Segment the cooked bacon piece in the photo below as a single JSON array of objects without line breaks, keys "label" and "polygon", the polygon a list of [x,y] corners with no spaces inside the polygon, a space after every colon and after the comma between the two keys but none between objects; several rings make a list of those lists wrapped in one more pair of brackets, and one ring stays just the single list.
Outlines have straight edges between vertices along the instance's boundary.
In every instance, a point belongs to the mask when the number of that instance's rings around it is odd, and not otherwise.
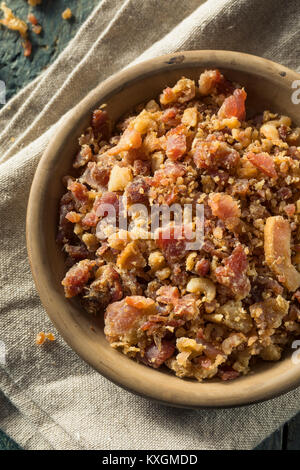
[{"label": "cooked bacon piece", "polygon": [[85,259],[72,266],[66,274],[64,280],[63,278],[62,284],[64,287],[66,297],[70,298],[75,296],[82,292],[84,288],[90,279],[92,275],[93,268],[94,268],[97,262]]},{"label": "cooked bacon piece", "polygon": [[218,282],[223,285],[231,289],[233,293],[237,298],[242,299],[248,295],[250,291],[250,282],[247,276],[247,257],[243,248],[242,245],[238,245],[233,251],[231,255],[224,260],[224,266],[218,267],[216,268],[215,273]]},{"label": "cooked bacon piece", "polygon": [[175,161],[179,159],[183,156],[187,149],[186,144],[186,134],[185,136],[186,129],[184,125],[180,125],[168,132],[167,136],[166,147],[166,152],[167,156],[170,160]]},{"label": "cooked bacon piece", "polygon": [[130,203],[133,204],[139,203],[142,204],[147,204],[148,202],[148,198],[149,186],[145,179],[141,178],[136,180],[129,185],[126,189],[127,196]]},{"label": "cooked bacon piece", "polygon": [[0,24],[2,24],[5,26],[9,29],[13,30],[18,31],[22,38],[26,39],[27,35],[28,26],[27,25],[24,21],[14,15],[11,9],[7,7],[5,3],[1,2],[0,8],[3,12],[5,17],[0,19]]},{"label": "cooked bacon piece", "polygon": [[22,44],[22,45],[24,49],[24,55],[25,57],[29,57],[31,55],[32,51],[32,43],[28,39],[23,43]]},{"label": "cooked bacon piece", "polygon": [[118,144],[107,151],[108,156],[109,155],[116,155],[123,151],[127,151],[133,149],[137,149],[141,147],[142,143],[142,138],[141,133],[137,131],[134,127],[128,126],[128,127],[124,132],[122,135]]},{"label": "cooked bacon piece", "polygon": [[258,276],[255,281],[255,283],[261,286],[265,289],[271,290],[275,295],[279,295],[282,294],[283,290],[283,287],[275,280],[268,277]]},{"label": "cooked bacon piece", "polygon": [[74,260],[79,261],[77,260],[82,260],[88,258],[90,254],[88,250],[84,244],[76,245],[65,244],[64,249],[69,256]]},{"label": "cooked bacon piece", "polygon": [[187,294],[180,299],[179,298],[174,308],[174,315],[184,318],[187,321],[191,320],[197,317],[199,312],[197,306],[196,302],[196,298],[191,294]]},{"label": "cooked bacon piece", "polygon": [[195,269],[196,273],[200,275],[201,276],[206,276],[208,273],[210,269],[210,263],[207,259],[203,258],[196,262]]},{"label": "cooked bacon piece", "polygon": [[177,287],[169,286],[162,286],[157,292],[157,296],[156,300],[161,303],[168,304],[173,304],[173,305],[177,304],[177,303],[179,299],[179,291]]},{"label": "cooked bacon piece", "polygon": [[195,97],[195,82],[192,80],[186,78],[182,78],[177,82],[173,88],[167,87],[160,96],[160,103],[163,105],[167,105],[175,102],[182,103],[189,101]]},{"label": "cooked bacon piece", "polygon": [[155,171],[153,178],[148,181],[151,186],[169,186],[175,183],[178,177],[183,176],[186,172],[185,168],[182,164],[173,162],[167,161],[165,165],[165,168]]},{"label": "cooked bacon piece", "polygon": [[104,111],[100,109],[98,109],[94,111],[92,115],[92,120],[91,124],[94,131],[97,132],[101,131],[101,130],[106,122],[108,121],[108,115],[107,111]]},{"label": "cooked bacon piece", "polygon": [[205,346],[204,353],[207,357],[214,360],[219,355],[224,356],[223,352],[218,348],[216,347],[211,343],[200,337],[201,333],[200,331],[200,335],[196,338],[196,342]]},{"label": "cooked bacon piece", "polygon": [[136,308],[137,309],[148,309],[154,307],[155,303],[153,299],[144,297],[142,296],[129,296],[125,298],[125,300],[126,304]]},{"label": "cooked bacon piece", "polygon": [[251,316],[255,321],[258,328],[269,335],[273,334],[275,329],[280,326],[284,317],[288,314],[289,308],[289,302],[282,297],[278,296],[275,298],[269,298],[260,302],[254,304],[250,306],[250,312]]},{"label": "cooked bacon piece", "polygon": [[218,371],[218,377],[219,377],[224,381],[236,379],[238,376],[239,378],[240,373],[234,370],[232,367],[228,366],[221,366]]},{"label": "cooked bacon piece", "polygon": [[289,291],[296,291],[300,286],[300,274],[292,263],[291,260],[291,230],[289,221],[280,216],[267,217],[264,233],[264,247],[266,263],[278,278],[279,282],[283,284]]},{"label": "cooked bacon piece", "polygon": [[273,159],[268,153],[264,152],[256,154],[252,152],[250,152],[246,154],[246,155],[249,161],[257,168],[266,175],[272,178],[277,178],[277,173],[275,168],[275,164]]},{"label": "cooked bacon piece", "polygon": [[106,192],[103,196],[96,198],[95,203],[94,201],[93,209],[97,216],[100,217],[104,217],[108,215],[108,213],[106,210],[106,206],[112,206],[114,209],[117,216],[119,213],[120,208],[120,204],[119,199],[116,193],[112,192]]},{"label": "cooked bacon piece", "polygon": [[189,226],[185,225],[186,226],[171,226],[173,227],[166,226],[158,230],[158,238],[156,239],[156,243],[163,253],[166,259],[170,262],[175,262],[184,257],[186,253],[186,243],[187,239],[191,239],[191,230]]},{"label": "cooked bacon piece", "polygon": [[77,223],[81,221],[81,214],[77,213],[73,211],[71,211],[67,213],[65,217],[66,217],[67,220],[73,223]]},{"label": "cooked bacon piece", "polygon": [[193,158],[196,166],[200,169],[214,169],[221,168],[229,170],[237,166],[238,162],[239,164],[240,157],[239,153],[234,149],[224,142],[216,140],[210,140],[212,141],[205,140],[207,141],[201,141],[197,143],[193,152]]},{"label": "cooked bacon piece", "polygon": [[241,212],[237,202],[229,195],[222,193],[212,193],[209,198],[208,203],[211,208],[213,216],[217,217],[222,220],[225,220],[231,218],[237,218],[241,216]]},{"label": "cooked bacon piece", "polygon": [[163,113],[161,118],[162,122],[168,125],[169,126],[177,126],[180,122],[179,110],[175,107],[170,107],[172,108],[167,108]]},{"label": "cooked bacon piece", "polygon": [[74,168],[78,168],[85,165],[88,162],[92,159],[93,155],[91,147],[87,145],[84,145],[82,149],[80,150],[76,156],[73,166]]},{"label": "cooked bacon piece", "polygon": [[236,117],[240,121],[245,120],[246,114],[245,107],[245,103],[247,96],[247,94],[244,89],[236,89],[231,96],[225,99],[224,103],[222,105],[219,110],[218,115],[219,118],[227,118]]},{"label": "cooked bacon piece", "polygon": [[213,93],[217,91],[217,85],[223,81],[224,80],[224,76],[220,73],[220,71],[216,69],[217,70],[207,70],[202,73],[201,73],[198,84],[199,84],[199,88],[200,94],[205,96]]},{"label": "cooked bacon piece", "polygon": [[291,217],[295,214],[296,208],[295,204],[287,204],[284,209],[284,210],[289,217]]},{"label": "cooked bacon piece", "polygon": [[110,175],[110,171],[111,171],[109,167],[103,167],[95,162],[89,162],[86,169],[80,179],[81,182],[87,184],[92,188],[98,190],[103,190],[103,188],[107,187]]},{"label": "cooked bacon piece", "polygon": [[175,345],[171,342],[166,340],[162,340],[160,348],[157,347],[154,343],[145,349],[144,359],[146,360],[147,364],[154,368],[158,368],[168,359],[174,354],[175,350]]},{"label": "cooked bacon piece", "polygon": [[[109,341],[117,341],[128,340],[132,341],[136,340],[136,336],[138,325],[150,315],[156,314],[156,307],[154,302],[150,299],[145,298],[144,307],[141,307],[143,301],[137,300],[138,307],[128,304],[128,296],[126,298],[118,302],[111,303],[106,309],[105,318],[105,327],[104,331],[106,336]],[[149,299],[152,302],[148,302]]]},{"label": "cooked bacon piece", "polygon": [[142,324],[140,328],[143,331],[147,331],[149,335],[152,335],[156,329],[161,327],[162,325],[160,324],[165,324],[167,321],[167,317],[156,315],[157,316],[153,316],[149,317],[149,320]]},{"label": "cooked bacon piece", "polygon": [[141,176],[145,176],[150,175],[151,171],[151,161],[137,159],[137,160],[134,161],[133,166],[134,175]]},{"label": "cooked bacon piece", "polygon": [[120,277],[117,271],[116,271],[111,263],[102,266],[95,272],[96,279],[91,283],[89,287],[88,292],[85,297],[90,303],[90,307],[92,306],[94,311],[89,308],[90,313],[97,313],[101,308],[106,307],[109,303],[119,301],[123,296],[123,290]]},{"label": "cooked bacon piece", "polygon": [[82,224],[85,226],[90,227],[95,227],[97,224],[99,220],[98,216],[94,213],[96,212],[90,212],[86,214],[82,220]]},{"label": "cooked bacon piece", "polygon": [[27,19],[28,17],[28,21],[33,25],[37,25],[38,24],[38,20],[37,19],[33,13],[29,13]]},{"label": "cooked bacon piece", "polygon": [[204,356],[200,356],[193,359],[193,363],[194,363],[205,369],[209,369],[211,367],[212,363],[211,359],[208,358]]},{"label": "cooked bacon piece", "polygon": [[88,197],[88,190],[86,186],[76,181],[72,181],[68,186],[68,190],[71,191],[76,201],[80,203],[80,205],[87,202],[89,198]]},{"label": "cooked bacon piece", "polygon": [[300,291],[299,290],[295,292],[294,297],[300,304]]}]

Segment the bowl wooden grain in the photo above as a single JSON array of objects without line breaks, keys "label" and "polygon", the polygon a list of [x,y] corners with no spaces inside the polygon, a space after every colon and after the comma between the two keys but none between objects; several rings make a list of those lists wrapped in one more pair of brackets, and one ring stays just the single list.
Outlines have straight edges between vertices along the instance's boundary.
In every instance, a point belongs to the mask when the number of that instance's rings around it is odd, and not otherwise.
[{"label": "bowl wooden grain", "polygon": [[222,382],[217,379],[201,383],[190,380],[182,380],[164,370],[155,370],[137,363],[109,346],[103,334],[103,318],[96,319],[86,314],[75,300],[65,300],[61,283],[64,273],[64,256],[55,242],[58,216],[58,202],[64,191],[61,178],[70,171],[72,159],[78,148],[78,137],[89,124],[91,113],[98,105],[106,102],[110,117],[114,120],[137,104],[157,96],[166,85],[173,85],[181,76],[197,79],[202,70],[209,68],[219,68],[227,77],[240,83],[246,88],[248,95],[247,105],[248,115],[266,109],[287,114],[300,126],[300,107],[292,103],[292,83],[300,78],[299,74],[280,65],[258,57],[230,51],[190,51],[171,54],[153,59],[122,71],[102,83],[95,89],[69,113],[64,123],[52,139],[40,161],[32,184],[27,213],[27,247],[34,280],[42,302],[50,318],[65,340],[77,354],[103,375],[117,384],[133,392],[169,405],[184,407],[229,407],[261,401],[283,393],[300,385],[300,365],[294,365],[291,359],[292,352],[279,362],[259,364],[253,373],[234,381]]}]

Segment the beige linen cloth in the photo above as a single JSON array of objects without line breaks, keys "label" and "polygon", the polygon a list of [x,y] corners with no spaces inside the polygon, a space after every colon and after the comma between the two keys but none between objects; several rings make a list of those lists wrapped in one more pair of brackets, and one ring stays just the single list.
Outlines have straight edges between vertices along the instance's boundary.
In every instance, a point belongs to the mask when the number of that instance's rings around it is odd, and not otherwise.
[{"label": "beige linen cloth", "polygon": [[300,48],[300,0],[209,0],[205,2],[197,0],[102,0],[57,61],[7,104],[0,113],[0,237],[1,245],[0,278],[0,344],[6,348],[6,364],[0,367],[0,427],[26,449],[250,449],[299,411],[300,389],[265,403],[234,409],[192,411],[168,408],[138,397],[114,385],[90,368],[69,348],[57,333],[57,341],[40,348],[34,345],[36,333],[41,330],[55,332],[42,307],[33,283],[28,263],[25,242],[25,214],[30,186],[38,162],[49,140],[70,109],[101,81],[131,63],[172,51],[194,49],[223,49],[243,51],[263,56],[299,70]]}]

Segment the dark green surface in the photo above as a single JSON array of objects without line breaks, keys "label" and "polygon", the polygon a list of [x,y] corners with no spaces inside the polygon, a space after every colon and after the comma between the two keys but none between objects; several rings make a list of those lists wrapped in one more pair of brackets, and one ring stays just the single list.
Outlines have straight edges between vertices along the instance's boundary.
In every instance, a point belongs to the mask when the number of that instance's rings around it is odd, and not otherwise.
[{"label": "dark green surface", "polygon": [[[34,78],[54,60],[74,35],[81,24],[99,1],[95,0],[43,0],[43,4],[31,9],[24,0],[6,0],[7,5],[22,19],[26,19],[29,10],[33,11],[43,27],[43,32],[39,37],[31,32],[30,37],[33,44],[32,56],[28,59],[24,57],[19,34],[0,26],[0,80],[5,80],[7,91],[7,100]],[[276,449],[295,449],[300,450],[300,414],[261,443],[257,448],[261,450]],[[19,448],[17,444],[0,431],[0,450],[7,449],[13,450]],[[61,14],[67,6],[71,8],[74,16],[70,21],[62,21]]]},{"label": "dark green surface", "polygon": [[[6,82],[7,100],[28,83],[55,60],[71,38],[75,35],[78,28],[99,1],[95,0],[43,0],[42,4],[36,7],[29,7],[27,0],[6,0],[7,6],[11,8],[16,16],[26,21],[29,10],[33,12],[44,29],[41,34],[37,35],[31,32],[31,27],[29,27],[29,37],[33,45],[32,54],[29,59],[25,57],[19,33],[9,30],[0,24],[0,80]],[[62,20],[61,13],[68,7],[72,9],[73,16],[71,20]],[[2,11],[0,15],[2,18]]]}]

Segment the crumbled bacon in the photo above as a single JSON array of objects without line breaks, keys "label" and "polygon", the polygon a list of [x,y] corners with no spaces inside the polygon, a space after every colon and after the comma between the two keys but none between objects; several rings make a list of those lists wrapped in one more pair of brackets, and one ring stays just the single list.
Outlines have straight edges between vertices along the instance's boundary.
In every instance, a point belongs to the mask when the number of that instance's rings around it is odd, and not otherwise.
[{"label": "crumbled bacon", "polygon": [[206,276],[208,273],[210,269],[210,263],[207,259],[203,258],[196,262],[195,268],[195,272],[201,276]]},{"label": "crumbled bacon", "polygon": [[296,210],[296,208],[295,204],[287,204],[284,209],[284,210],[289,217],[291,217],[295,214]]},{"label": "crumbled bacon", "polygon": [[180,117],[178,114],[178,108],[174,107],[170,107],[172,108],[168,108],[163,112],[162,117],[161,119],[163,123],[167,124],[169,126],[177,126],[180,122]]},{"label": "crumbled bacon", "polygon": [[184,296],[176,302],[174,309],[174,315],[179,317],[184,318],[187,320],[191,320],[195,318],[198,314],[198,310],[195,297],[191,294],[189,294]]},{"label": "crumbled bacon", "polygon": [[212,194],[211,193],[208,203],[212,210],[212,214],[222,220],[225,220],[231,218],[235,218],[240,217],[241,213],[237,202],[229,195],[222,193],[216,193]]},{"label": "crumbled bacon", "polygon": [[95,227],[97,224],[99,220],[98,216],[94,213],[96,212],[89,212],[84,216],[82,220],[82,224],[87,227]]},{"label": "crumbled bacon", "polygon": [[88,200],[88,190],[86,186],[76,181],[72,181],[68,186],[68,191],[69,189],[72,193],[76,201],[77,201],[81,203],[86,203]]},{"label": "crumbled bacon", "polygon": [[139,176],[145,176],[150,175],[151,171],[151,162],[149,161],[137,159],[134,162],[133,167],[134,175]]},{"label": "crumbled bacon", "polygon": [[277,173],[275,168],[275,164],[273,159],[269,154],[265,152],[256,154],[252,152],[250,152],[246,155],[248,159],[252,164],[266,175],[272,178],[277,178]]},{"label": "crumbled bacon", "polygon": [[144,358],[147,362],[147,364],[154,368],[158,368],[168,359],[173,355],[175,351],[175,347],[174,343],[166,340],[162,340],[160,349],[153,343],[152,345],[148,346],[145,350]]},{"label": "crumbled bacon", "polygon": [[106,206],[112,206],[114,209],[117,216],[119,213],[120,208],[120,204],[119,199],[116,193],[112,192],[106,192],[103,196],[96,198],[95,203],[94,201],[93,209],[97,216],[100,217],[104,217],[108,215],[108,213],[106,210]]},{"label": "crumbled bacon", "polygon": [[81,182],[89,185],[92,189],[100,190],[107,186],[109,180],[110,172],[110,168],[104,168],[100,165],[94,162],[89,162],[85,171],[80,178]]},{"label": "crumbled bacon", "polygon": [[292,263],[291,260],[291,229],[289,221],[280,216],[267,217],[264,233],[264,247],[266,263],[274,273],[278,276],[278,280],[290,291],[294,291],[300,287],[300,274]]},{"label": "crumbled bacon", "polygon": [[116,146],[111,148],[108,152],[109,155],[116,155],[120,153],[122,151],[127,151],[133,149],[137,149],[141,147],[142,143],[142,137],[140,132],[139,132],[134,128],[130,126],[124,131],[124,132],[121,137],[119,142]]},{"label": "crumbled bacon", "polygon": [[225,143],[221,141],[215,140],[205,141],[199,141],[196,145],[193,151],[193,157],[196,167],[200,169],[213,169],[222,168],[228,170],[236,167],[240,159],[240,155],[236,150],[229,146]]},{"label": "crumbled bacon", "polygon": [[158,247],[163,251],[164,255],[169,262],[173,262],[184,257],[186,253],[186,240],[191,238],[191,234],[190,230],[188,226],[178,226],[172,227],[166,226],[158,230],[158,237],[156,241]]},{"label": "crumbled bacon", "polygon": [[247,276],[247,257],[243,248],[242,245],[238,245],[233,251],[231,255],[224,260],[224,266],[216,268],[215,272],[216,276],[218,282],[228,287],[232,290],[233,294],[242,299],[248,295],[250,291],[250,282]]},{"label": "crumbled bacon", "polygon": [[217,85],[223,81],[225,77],[221,74],[219,70],[215,69],[216,70],[207,70],[202,73],[201,74],[199,80],[199,90],[201,95],[208,95],[213,93],[217,91]]},{"label": "crumbled bacon", "polygon": [[69,256],[74,260],[79,261],[77,260],[82,260],[88,258],[90,254],[88,250],[85,245],[82,244],[76,245],[65,244],[64,249]]},{"label": "crumbled bacon", "polygon": [[185,169],[183,165],[179,163],[167,161],[165,165],[165,168],[155,171],[153,178],[149,180],[149,184],[153,186],[158,186],[160,185],[164,186],[168,186],[171,184],[176,182],[177,178],[185,174]]},{"label": "crumbled bacon", "polygon": [[157,292],[157,299],[156,297],[157,302],[160,302],[166,304],[170,304],[170,303],[174,305],[178,302],[179,298],[179,291],[177,287],[171,286],[162,286]]},{"label": "crumbled bacon", "polygon": [[32,51],[32,43],[28,39],[23,42],[25,43],[22,43],[22,45],[24,49],[24,55],[25,57],[29,57],[31,55]]},{"label": "crumbled bacon", "polygon": [[87,145],[85,145],[77,154],[74,161],[73,166],[74,168],[78,168],[83,166],[91,160],[93,156],[93,153],[91,147]]},{"label": "crumbled bacon", "polygon": [[245,103],[247,96],[247,94],[244,89],[236,89],[231,96],[225,99],[225,100],[218,112],[218,117],[223,118],[227,118],[236,117],[240,121],[245,120],[246,114],[245,107]]},{"label": "crumbled bacon", "polygon": [[97,262],[85,259],[72,266],[66,274],[64,280],[63,278],[62,284],[64,287],[66,297],[69,298],[73,297],[81,293],[84,288],[90,279],[92,275],[93,268],[94,268]]},{"label": "crumbled bacon", "polygon": [[167,135],[166,152],[167,156],[170,160],[175,161],[179,159],[183,156],[187,149],[186,144],[185,126],[181,125],[169,131]]},{"label": "crumbled bacon", "polygon": [[149,186],[147,182],[143,179],[141,178],[131,183],[126,189],[128,199],[130,203],[135,204],[137,203],[146,204],[148,203],[148,196]]}]

